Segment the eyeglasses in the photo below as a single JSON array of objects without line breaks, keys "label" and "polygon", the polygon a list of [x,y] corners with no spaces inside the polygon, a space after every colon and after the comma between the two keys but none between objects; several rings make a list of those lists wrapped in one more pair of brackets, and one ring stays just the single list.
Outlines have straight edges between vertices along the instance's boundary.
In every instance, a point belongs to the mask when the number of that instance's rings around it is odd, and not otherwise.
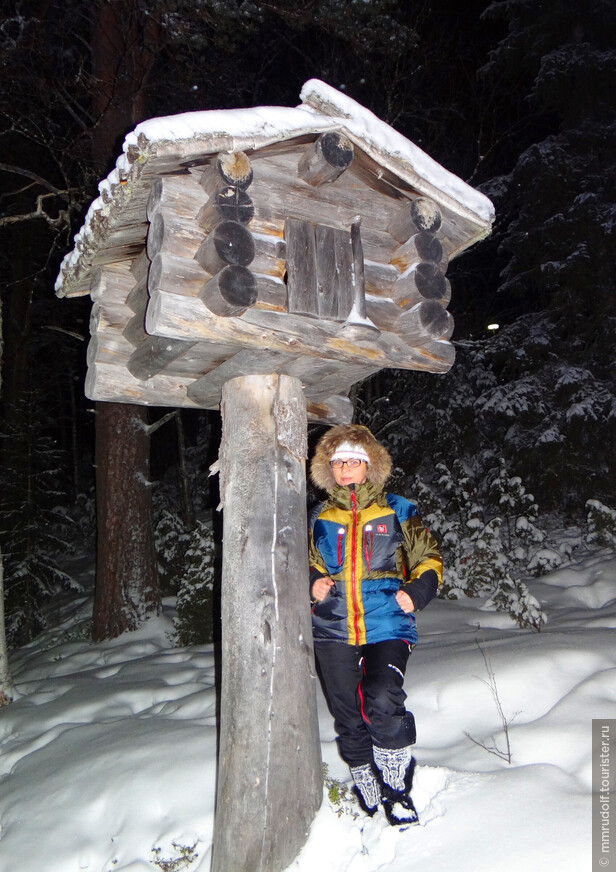
[{"label": "eyeglasses", "polygon": [[342,469],[345,464],[349,469],[353,469],[357,468],[366,461],[356,458],[352,458],[347,460],[336,459],[330,461],[330,467],[337,469]]}]

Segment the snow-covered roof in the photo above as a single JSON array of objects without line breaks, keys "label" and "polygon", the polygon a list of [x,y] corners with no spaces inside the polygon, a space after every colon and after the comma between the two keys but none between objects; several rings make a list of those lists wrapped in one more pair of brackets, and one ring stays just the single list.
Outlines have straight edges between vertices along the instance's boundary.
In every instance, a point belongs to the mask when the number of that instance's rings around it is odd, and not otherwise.
[{"label": "snow-covered roof", "polygon": [[267,107],[193,112],[151,119],[140,123],[126,138],[115,168],[99,185],[99,195],[91,204],[82,227],[75,237],[73,250],[64,258],[55,286],[59,296],[87,293],[86,285],[97,253],[124,219],[122,215],[137,194],[142,202],[145,195],[140,182],[145,175],[152,181],[158,169],[167,172],[180,157],[183,163],[219,152],[247,151],[309,134],[318,134],[331,130],[341,131],[381,166],[426,195],[485,230],[480,236],[488,234],[495,213],[489,199],[441,166],[415,145],[357,102],[319,80],[311,79],[303,86],[300,96],[303,104],[295,108]]}]

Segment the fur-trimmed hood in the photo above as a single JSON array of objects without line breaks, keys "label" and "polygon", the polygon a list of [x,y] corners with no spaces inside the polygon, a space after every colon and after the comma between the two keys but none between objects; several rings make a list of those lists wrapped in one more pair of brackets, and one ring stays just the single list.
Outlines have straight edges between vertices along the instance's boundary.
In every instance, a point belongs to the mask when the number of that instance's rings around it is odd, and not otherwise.
[{"label": "fur-trimmed hood", "polygon": [[351,424],[337,425],[324,434],[317,444],[311,464],[311,478],[316,486],[330,493],[336,484],[329,462],[336,449],[345,442],[357,445],[364,449],[370,458],[367,471],[367,480],[382,489],[390,474],[392,466],[392,461],[388,451],[378,442],[370,431],[364,426]]}]

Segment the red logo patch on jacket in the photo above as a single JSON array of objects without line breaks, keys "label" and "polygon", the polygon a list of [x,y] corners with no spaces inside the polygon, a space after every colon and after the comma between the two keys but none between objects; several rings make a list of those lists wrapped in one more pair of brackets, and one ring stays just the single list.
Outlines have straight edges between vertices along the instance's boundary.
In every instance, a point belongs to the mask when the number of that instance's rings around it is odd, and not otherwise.
[{"label": "red logo patch on jacket", "polygon": [[379,524],[378,526],[377,524],[377,534],[387,534],[387,525],[383,524]]}]

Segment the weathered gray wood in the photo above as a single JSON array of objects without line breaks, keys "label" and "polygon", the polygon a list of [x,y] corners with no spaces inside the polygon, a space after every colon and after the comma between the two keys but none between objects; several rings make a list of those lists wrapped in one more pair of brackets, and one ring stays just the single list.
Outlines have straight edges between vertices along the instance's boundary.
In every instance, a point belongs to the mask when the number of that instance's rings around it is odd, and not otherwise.
[{"label": "weathered gray wood", "polygon": [[168,406],[174,408],[198,408],[186,396],[185,383],[176,376],[170,376],[159,374],[144,382],[132,376],[124,364],[120,365],[107,361],[101,361],[88,367],[84,388],[86,396],[91,400],[98,401],[129,403],[152,406]]},{"label": "weathered gray wood", "polygon": [[219,366],[192,383],[187,390],[187,395],[198,405],[207,409],[212,403],[220,400],[222,389],[226,382],[236,377],[261,374],[265,375],[279,372],[286,362],[290,360],[290,356],[277,352],[271,352],[256,350],[242,349],[232,356]]},{"label": "weathered gray wood", "polygon": [[214,157],[210,163],[203,171],[201,178],[201,186],[209,196],[220,188],[230,186],[245,190],[250,186],[253,176],[250,160],[245,153],[240,151],[231,153],[220,153]]},{"label": "weathered gray wood", "polygon": [[202,286],[200,293],[200,298],[210,311],[216,315],[227,317],[241,315],[257,300],[257,283],[255,277],[245,266],[226,266]]},{"label": "weathered gray wood", "polygon": [[86,353],[86,360],[88,367],[93,367],[95,363],[100,363],[117,364],[119,368],[125,367],[127,360],[135,347],[120,333],[110,332],[108,333],[98,333],[93,335],[89,341]]},{"label": "weathered gray wood", "polygon": [[440,303],[434,300],[426,300],[416,305],[407,311],[403,312],[398,319],[396,326],[396,332],[408,345],[418,345],[425,341],[426,336],[430,339],[436,339],[449,338],[453,331],[453,317]]},{"label": "weathered gray wood", "polygon": [[100,302],[94,302],[91,309],[89,323],[90,334],[93,335],[98,332],[121,332],[126,324],[133,316],[132,310],[124,303],[116,303],[114,299],[103,298]]},{"label": "weathered gray wood", "polygon": [[202,289],[204,282],[208,280],[208,275],[196,260],[192,259],[179,257],[166,253],[157,254],[151,264],[148,277],[148,290],[150,295],[161,289],[178,295],[197,297]]},{"label": "weathered gray wood", "polygon": [[208,233],[221,221],[225,220],[236,221],[243,224],[249,224],[254,214],[254,204],[247,192],[234,186],[227,186],[215,192],[204,207],[200,211],[197,219],[200,226]]},{"label": "weathered gray wood", "polygon": [[140,312],[144,311],[147,304],[148,297],[147,280],[147,275],[144,280],[137,282],[126,298],[126,306],[134,313]]},{"label": "weathered gray wood", "polygon": [[307,400],[307,417],[309,422],[316,422],[328,424],[347,424],[352,422],[354,411],[353,405],[349,398],[344,396],[332,396],[326,400],[318,401],[319,402]]},{"label": "weathered gray wood", "polygon": [[305,458],[307,451],[305,403],[300,382],[286,376],[258,375],[234,379],[224,385],[222,402],[223,432],[219,460],[221,502],[223,506],[222,669],[218,785],[211,872],[281,872],[293,861],[305,843],[313,819],[322,801],[322,778],[309,602],[307,595]]},{"label": "weathered gray wood", "polygon": [[367,317],[366,310],[363,246],[361,240],[360,225],[360,220],[354,222],[351,228],[352,262],[352,284],[354,297],[351,311],[341,329],[346,339],[351,339],[355,341],[362,341],[372,338],[379,333],[378,327]]},{"label": "weathered gray wood", "polygon": [[330,184],[315,188],[306,185],[296,174],[295,154],[282,153],[270,157],[266,154],[255,155],[252,160],[254,180],[250,190],[255,207],[255,214],[251,227],[255,232],[258,228],[282,234],[285,218],[296,218],[348,230],[358,213],[362,216],[362,237],[366,259],[388,263],[397,245],[386,229],[391,213],[391,201],[382,194],[359,183],[355,173],[355,163],[341,176]]},{"label": "weathered gray wood", "polygon": [[365,278],[366,294],[372,294],[378,296],[391,297],[391,290],[394,283],[399,277],[400,273],[398,269],[389,263],[384,264],[371,261],[364,259],[364,274]]},{"label": "weathered gray wood", "polygon": [[255,253],[255,245],[254,240],[250,232],[244,225],[234,221],[224,221],[216,225],[203,242],[196,253],[195,258],[205,271],[213,276],[227,265],[242,266],[246,267],[253,261]]},{"label": "weathered gray wood", "polygon": [[446,306],[451,298],[451,286],[442,269],[437,264],[427,263],[415,264],[398,278],[391,288],[391,296],[400,307],[407,308],[425,299],[436,300]]},{"label": "weathered gray wood", "polygon": [[196,220],[185,218],[172,211],[162,212],[156,213],[152,218],[149,226],[146,242],[146,249],[148,256],[152,261],[158,253],[168,253],[177,257],[193,258],[196,254],[205,237],[203,229],[197,224]]},{"label": "weathered gray wood", "polygon": [[318,287],[316,243],[313,225],[308,222],[295,219],[288,219],[285,224],[286,258],[287,269],[288,303],[290,313],[316,315],[318,310]]},{"label": "weathered gray wood", "polygon": [[240,318],[217,317],[198,299],[157,291],[152,294],[146,314],[146,329],[149,334],[218,343],[232,343],[244,346],[286,352],[292,349],[298,356],[323,357],[354,363],[371,363],[377,368],[392,367],[444,372],[449,368],[448,356],[441,361],[434,355],[427,356],[408,346],[395,334],[386,332],[359,345],[351,338],[339,335],[340,327],[338,322],[320,321],[251,306]]},{"label": "weathered gray wood", "polygon": [[144,247],[143,247],[139,254],[130,261],[130,270],[135,279],[135,283],[138,285],[147,283],[147,279],[151,262]]},{"label": "weathered gray wood", "polygon": [[332,182],[340,176],[353,162],[354,148],[347,136],[337,132],[328,132],[321,135],[310,145],[305,148],[297,169],[299,177],[312,186],[317,187]]},{"label": "weathered gray wood", "polygon": [[[286,273],[286,244],[285,239],[270,233],[252,233],[255,249],[255,255],[251,265],[251,271],[258,274],[271,276],[278,279],[283,279]],[[251,232],[255,223],[251,222]]]},{"label": "weathered gray wood", "polygon": [[387,228],[388,232],[401,244],[417,231],[428,231],[436,234],[442,225],[442,213],[436,203],[426,197],[418,197],[411,201],[406,203],[395,212]]},{"label": "weathered gray wood", "polygon": [[121,334],[136,348],[142,342],[146,335],[145,328],[145,305],[143,310],[135,313],[131,319],[126,324]]},{"label": "weathered gray wood", "polygon": [[316,313],[319,318],[340,321],[344,321],[351,311],[354,299],[353,290],[353,251],[349,232],[319,224],[314,229],[317,282]]},{"label": "weathered gray wood", "polygon": [[151,222],[157,213],[172,214],[185,219],[195,219],[199,212],[207,202],[208,197],[195,176],[186,170],[177,174],[161,176],[154,181],[147,204],[147,218]]},{"label": "weathered gray wood", "polygon": [[[290,312],[312,315],[321,319],[343,321],[349,316],[355,301],[356,285],[354,277],[354,270],[363,270],[363,260],[360,252],[357,265],[355,264],[352,237],[349,231],[289,218],[285,225],[285,236],[287,247],[287,280]],[[363,272],[360,272],[360,279],[363,293]]]},{"label": "weathered gray wood", "polygon": [[90,296],[93,301],[110,300],[120,303],[125,300],[136,282],[135,278],[130,269],[131,265],[130,260],[117,264],[109,264],[93,271],[90,289]]},{"label": "weathered gray wood", "polygon": [[268,309],[280,312],[284,312],[288,310],[288,292],[287,285],[281,278],[255,273],[253,264],[251,270],[255,276],[257,287],[257,299],[253,307],[259,308]]},{"label": "weathered gray wood", "polygon": [[160,337],[146,337],[137,347],[126,363],[129,372],[136,378],[144,381],[165,370],[169,363],[175,360],[196,344],[179,340]]},{"label": "weathered gray wood", "polygon": [[438,265],[445,269],[447,264],[447,259],[441,241],[433,234],[427,231],[421,231],[416,233],[397,249],[391,259],[391,263],[401,271],[405,271],[416,262],[430,262]]}]

